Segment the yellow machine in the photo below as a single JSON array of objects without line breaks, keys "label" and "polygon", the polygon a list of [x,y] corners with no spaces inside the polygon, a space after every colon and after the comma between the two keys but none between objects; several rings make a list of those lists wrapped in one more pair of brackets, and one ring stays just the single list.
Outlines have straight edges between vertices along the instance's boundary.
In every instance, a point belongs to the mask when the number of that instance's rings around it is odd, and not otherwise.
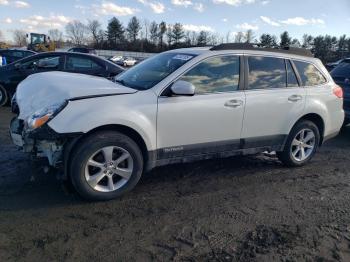
[{"label": "yellow machine", "polygon": [[11,47],[7,44],[2,42],[0,42],[0,49],[7,49]]},{"label": "yellow machine", "polygon": [[37,52],[42,52],[55,51],[56,47],[54,42],[50,41],[50,37],[44,34],[32,33],[30,33],[30,40],[27,49],[30,50]]}]

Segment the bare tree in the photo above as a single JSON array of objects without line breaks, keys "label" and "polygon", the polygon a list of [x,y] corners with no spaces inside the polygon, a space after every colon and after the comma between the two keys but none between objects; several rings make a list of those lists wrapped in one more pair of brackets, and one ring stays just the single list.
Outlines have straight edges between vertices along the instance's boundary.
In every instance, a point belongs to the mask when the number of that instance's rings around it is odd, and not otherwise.
[{"label": "bare tree", "polygon": [[4,36],[1,30],[0,31],[0,41],[4,41]]},{"label": "bare tree", "polygon": [[81,45],[86,44],[88,37],[88,31],[87,26],[79,21],[75,20],[67,24],[65,30],[66,28],[66,33],[68,38],[70,39],[73,44],[77,45]]},{"label": "bare tree", "polygon": [[15,45],[20,46],[22,47],[27,45],[27,38],[26,33],[22,30],[14,30],[13,33],[13,40],[15,44]]},{"label": "bare tree", "polygon": [[237,43],[243,43],[245,38],[245,37],[243,32],[237,32],[235,36],[235,38],[234,42]]},{"label": "bare tree", "polygon": [[154,44],[156,44],[159,33],[158,28],[158,24],[154,21],[150,24],[150,28],[149,29],[151,42]]},{"label": "bare tree", "polygon": [[63,40],[63,34],[60,30],[56,29],[52,29],[48,31],[48,34],[51,40],[51,41],[55,42],[55,43],[57,47],[61,47]]},{"label": "bare tree", "polygon": [[100,36],[101,27],[101,23],[97,20],[89,20],[88,23],[87,27],[91,35],[92,39],[94,45],[97,46],[99,45],[101,34]]},{"label": "bare tree", "polygon": [[144,19],[143,22],[143,24],[142,29],[143,29],[141,33],[143,37],[147,40],[149,39],[149,33],[150,23],[148,19]]},{"label": "bare tree", "polygon": [[250,29],[246,31],[245,36],[245,41],[246,43],[250,43],[254,42],[255,36],[253,32],[254,31]]}]

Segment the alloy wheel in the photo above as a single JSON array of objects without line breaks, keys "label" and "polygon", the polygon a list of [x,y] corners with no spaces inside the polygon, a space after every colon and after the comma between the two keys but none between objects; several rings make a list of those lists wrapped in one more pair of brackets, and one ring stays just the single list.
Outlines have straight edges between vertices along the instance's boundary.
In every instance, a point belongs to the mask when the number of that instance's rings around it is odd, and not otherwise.
[{"label": "alloy wheel", "polygon": [[291,152],[290,152],[293,159],[298,162],[301,162],[309,158],[313,152],[315,148],[316,138],[314,131],[310,129],[301,129],[294,138],[292,142],[291,148]]},{"label": "alloy wheel", "polygon": [[125,149],[120,147],[114,146],[107,146],[109,147],[104,147],[94,153],[88,160],[85,167],[85,178],[90,187],[97,191],[102,192],[111,192],[119,189],[123,187],[130,179],[133,172],[134,166],[134,162],[132,157],[130,153]]}]

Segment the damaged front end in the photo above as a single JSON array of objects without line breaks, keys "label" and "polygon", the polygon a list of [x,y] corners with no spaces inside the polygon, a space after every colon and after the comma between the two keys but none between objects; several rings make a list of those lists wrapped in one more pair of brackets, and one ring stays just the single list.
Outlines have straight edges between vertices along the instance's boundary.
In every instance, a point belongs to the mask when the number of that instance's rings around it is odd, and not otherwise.
[{"label": "damaged front end", "polygon": [[13,143],[21,149],[24,153],[29,153],[36,158],[41,159],[45,159],[48,166],[55,168],[62,169],[64,160],[65,146],[71,141],[78,137],[80,134],[60,134],[51,129],[48,124],[57,114],[63,110],[67,104],[67,101],[44,109],[36,112],[24,120],[19,118],[18,116],[12,119],[10,125],[10,133]]},{"label": "damaged front end", "polygon": [[59,135],[52,130],[46,125],[37,129],[33,130],[26,129],[25,126],[24,121],[19,119],[16,117],[12,119],[10,126],[10,133],[13,143],[17,146],[21,148],[23,152],[29,153],[38,158],[46,158],[50,166],[57,168],[61,167],[63,156],[63,151],[64,145],[67,141],[68,138],[64,138]]}]

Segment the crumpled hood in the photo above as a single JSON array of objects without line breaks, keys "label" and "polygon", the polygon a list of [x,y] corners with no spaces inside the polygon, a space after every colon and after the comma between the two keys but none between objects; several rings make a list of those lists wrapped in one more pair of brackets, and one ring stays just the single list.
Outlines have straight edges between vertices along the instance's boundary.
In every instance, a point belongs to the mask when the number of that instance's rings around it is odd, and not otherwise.
[{"label": "crumpled hood", "polygon": [[46,107],[61,103],[66,100],[74,98],[105,95],[129,94],[137,92],[137,90],[125,87],[102,77],[98,77],[81,74],[60,72],[45,72],[31,75],[19,84],[16,93],[16,101],[19,107],[20,113],[19,118],[24,120],[36,112]]}]

